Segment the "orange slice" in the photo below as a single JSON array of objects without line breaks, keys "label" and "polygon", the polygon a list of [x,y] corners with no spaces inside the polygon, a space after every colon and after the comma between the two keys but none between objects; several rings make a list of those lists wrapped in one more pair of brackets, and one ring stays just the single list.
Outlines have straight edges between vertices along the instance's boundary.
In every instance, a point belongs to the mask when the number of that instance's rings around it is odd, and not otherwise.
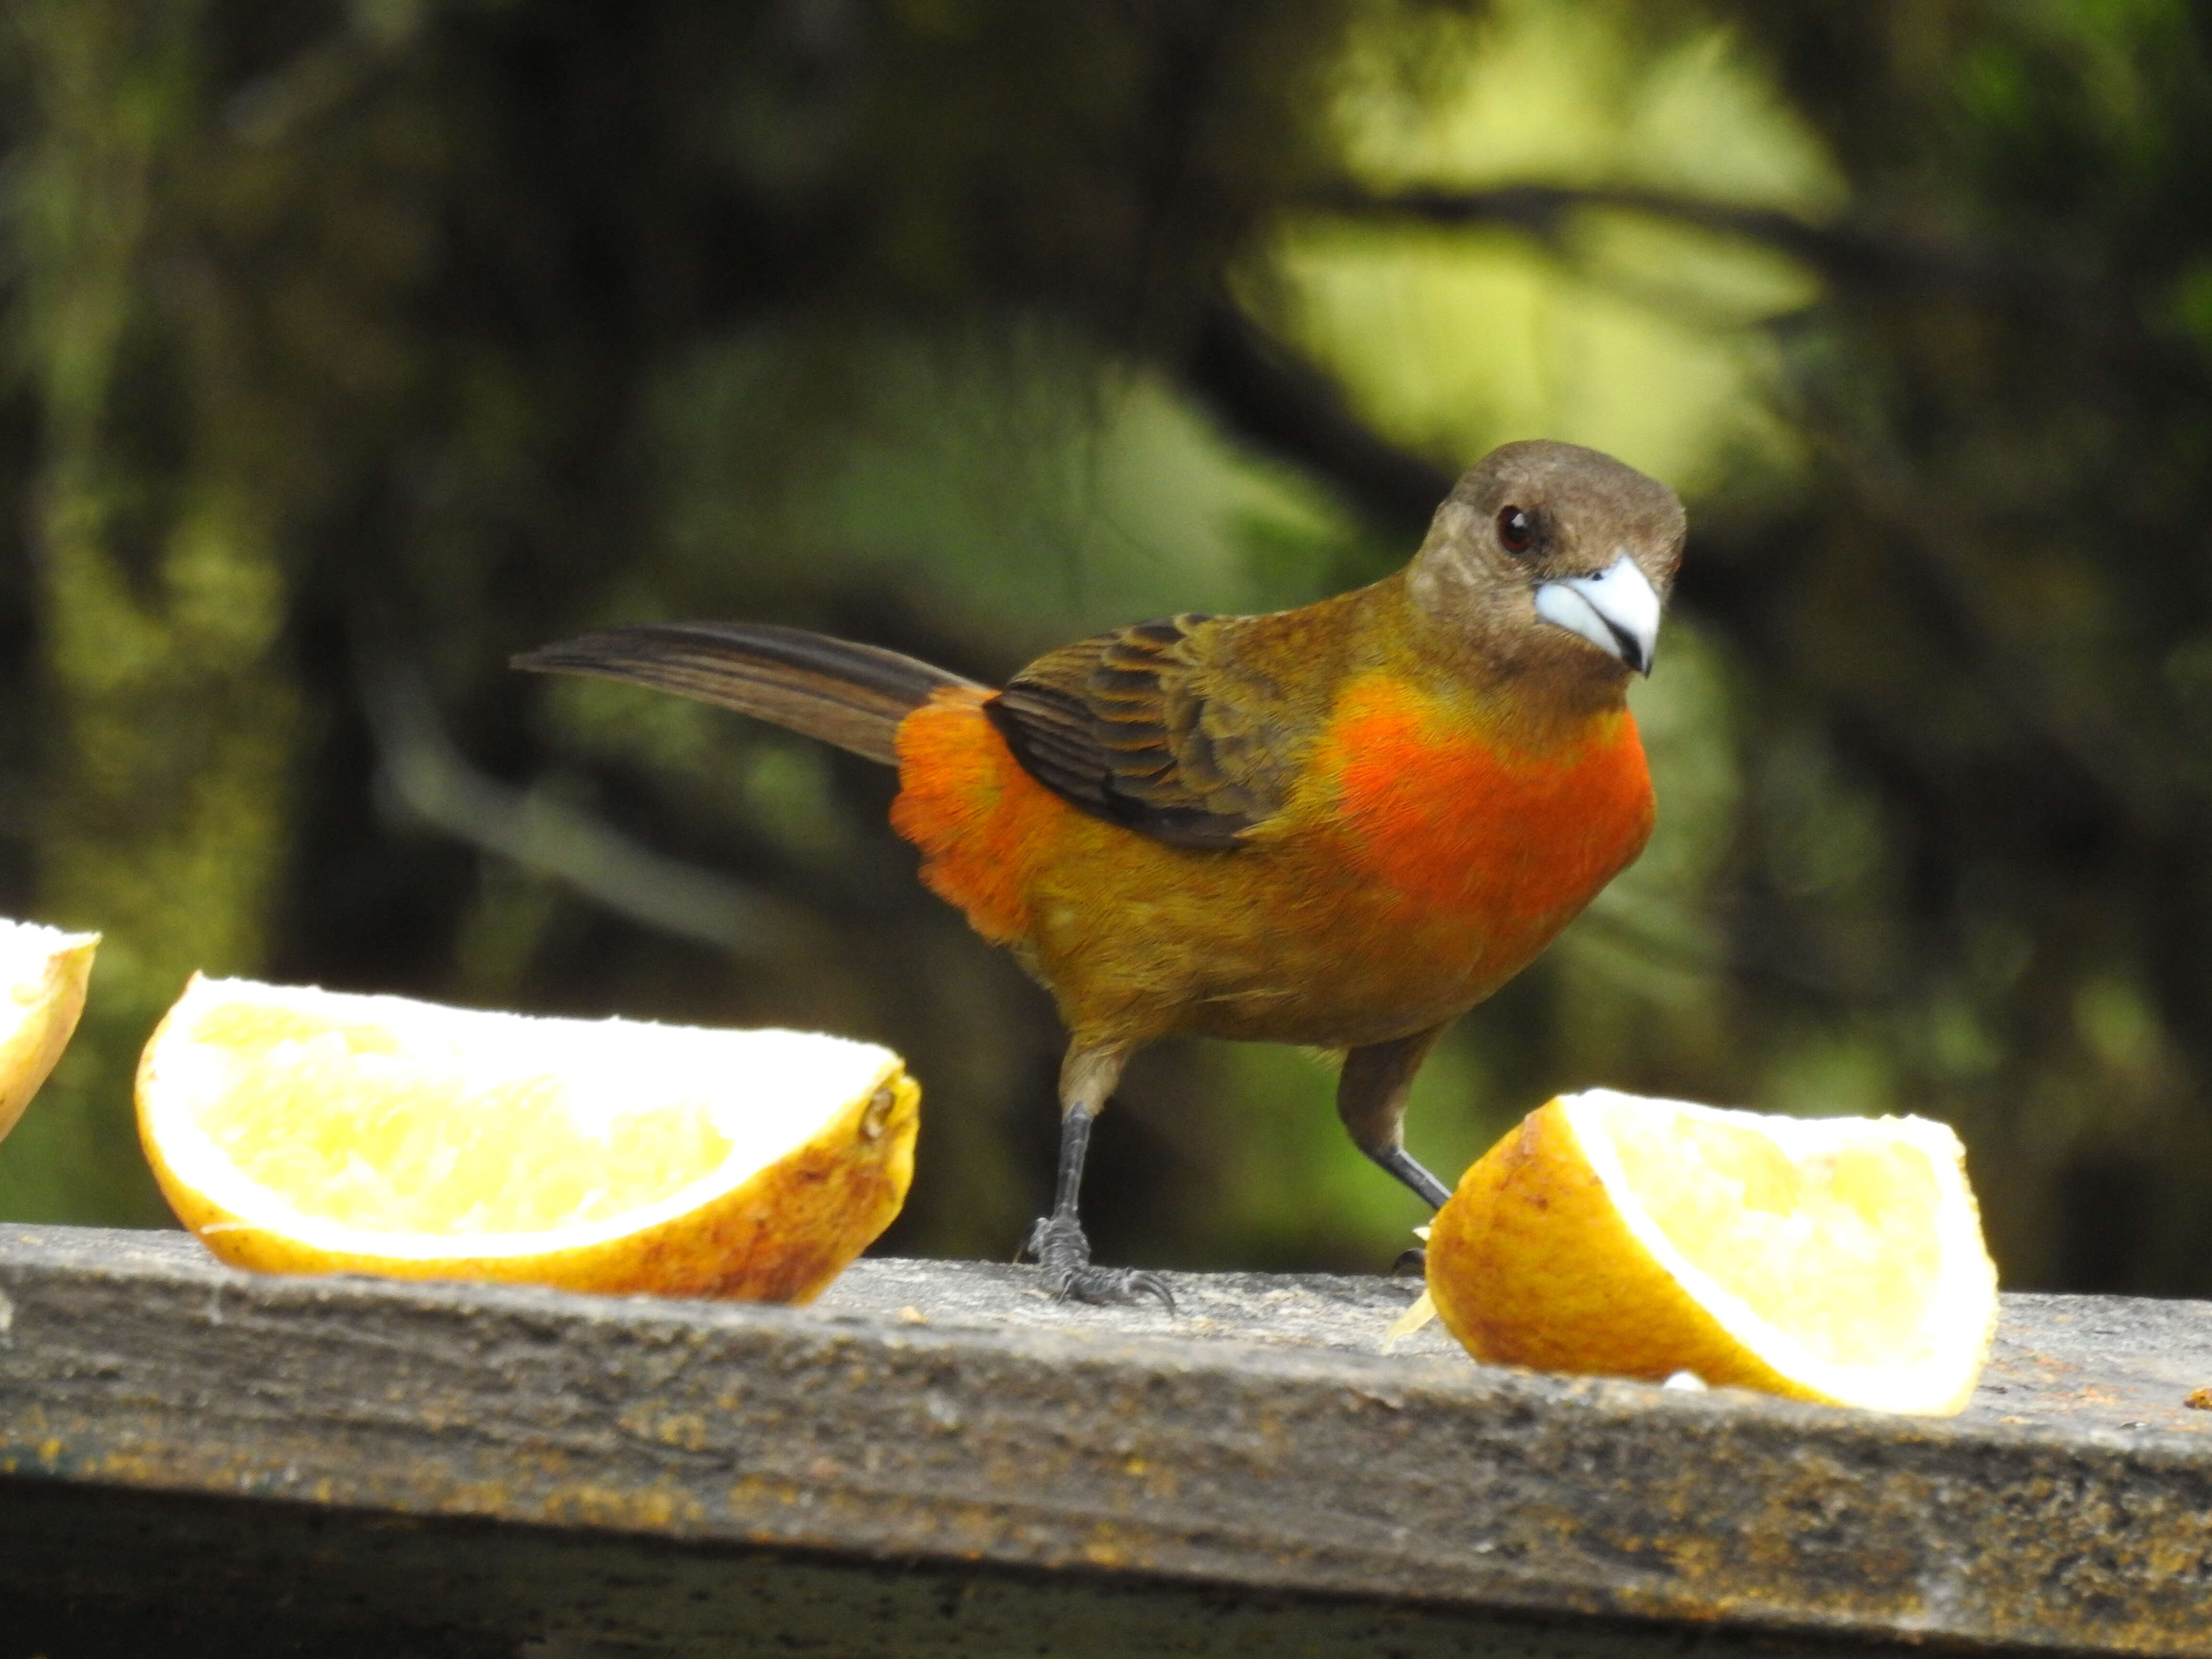
[{"label": "orange slice", "polygon": [[1440,1317],[1479,1360],[1656,1380],[1687,1370],[1711,1385],[1741,1385],[1809,1400],[1906,1413],[1953,1414],[1969,1400],[1995,1328],[1997,1287],[1956,1137],[1947,1126],[1917,1118],[1796,1120],[1595,1091],[1549,1102],[1471,1168],[1434,1222],[1426,1258],[1429,1287]]},{"label": "orange slice", "polygon": [[65,1049],[82,1012],[93,960],[100,936],[97,933],[70,933],[32,923],[0,920],[0,1138],[4,1138],[15,1125]]},{"label": "orange slice", "polygon": [[195,977],[146,1047],[137,1078],[141,1136],[161,1188],[181,1220],[222,1260],[252,1270],[519,1280],[587,1291],[803,1302],[817,1295],[896,1215],[910,1181],[920,1090],[890,1050],[831,1036],[781,1030],[719,1030],[459,1010],[408,1000]]}]

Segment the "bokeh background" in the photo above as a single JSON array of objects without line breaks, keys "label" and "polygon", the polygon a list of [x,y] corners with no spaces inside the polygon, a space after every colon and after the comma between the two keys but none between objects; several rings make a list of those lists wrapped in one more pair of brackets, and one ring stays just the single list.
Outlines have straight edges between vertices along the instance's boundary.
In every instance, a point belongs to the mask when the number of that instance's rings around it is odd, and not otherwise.
[{"label": "bokeh background", "polygon": [[[741,617],[832,629],[992,678],[1079,633],[1159,612],[1289,606],[1378,575],[1407,556],[1453,472],[1498,441],[1543,434],[1601,446],[1676,485],[1692,506],[1692,546],[1656,677],[1636,690],[1662,799],[1653,847],[1536,967],[1464,1023],[1420,1084],[1410,1144],[1448,1174],[1553,1090],[1595,1083],[1798,1113],[1922,1111],[1960,1127],[2012,1285],[2212,1292],[2212,4],[2172,0],[8,0],[0,11],[0,909],[106,933],[81,1036],[0,1158],[0,1216],[143,1224],[167,1219],[137,1153],[127,1097],[137,1048],[195,968],[534,1010],[836,1029],[901,1048],[928,1089],[918,1187],[884,1249],[1006,1257],[1047,1195],[1058,1035],[1045,998],[915,884],[883,771],[729,715],[626,688],[514,676],[509,653],[596,624]],[[1152,1264],[1382,1268],[1419,1209],[1343,1141],[1325,1066],[1296,1051],[1192,1044],[1149,1053],[1100,1128],[1086,1207],[1104,1260]]]}]

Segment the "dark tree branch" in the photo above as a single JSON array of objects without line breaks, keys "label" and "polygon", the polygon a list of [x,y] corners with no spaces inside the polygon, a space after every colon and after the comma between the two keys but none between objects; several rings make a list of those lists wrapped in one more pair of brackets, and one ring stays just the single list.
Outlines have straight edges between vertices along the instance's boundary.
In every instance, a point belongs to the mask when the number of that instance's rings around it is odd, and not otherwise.
[{"label": "dark tree branch", "polygon": [[2053,267],[1966,244],[1941,242],[1880,230],[1863,223],[1820,224],[1785,210],[1738,206],[1649,189],[1519,185],[1479,191],[1411,190],[1383,194],[1344,186],[1310,198],[1310,209],[1344,217],[1455,228],[1503,226],[1555,244],[1570,218],[1590,210],[1630,212],[1759,244],[1803,262],[1838,287],[1858,290],[1912,289],[1947,290],[2083,332],[2108,327],[2112,319],[2089,284]]},{"label": "dark tree branch", "polygon": [[663,854],[539,787],[517,788],[481,771],[453,744],[421,674],[401,659],[363,649],[359,659],[359,690],[377,753],[379,798],[402,816],[478,849],[561,882],[591,902],[638,925],[722,950],[742,961],[786,967],[793,955],[824,953],[829,945],[819,924],[802,908],[747,882]]},{"label": "dark tree branch", "polygon": [[1184,374],[1187,382],[1233,434],[1320,477],[1342,492],[1378,529],[1395,534],[1420,534],[1455,481],[1451,473],[1380,438],[1352,412],[1340,386],[1326,372],[1266,332],[1247,314],[1224,298],[1206,308]]},{"label": "dark tree branch", "polygon": [[[1515,185],[1474,191],[1409,191],[1384,195],[1346,186],[1309,198],[1309,209],[1351,218],[1449,227],[1503,226],[1556,245],[1573,214],[1591,209],[1636,212],[1716,234],[1744,238],[1800,259],[1838,287],[1861,290],[1942,289],[2082,334],[2114,333],[2116,313],[2085,287],[2058,272],[1972,248],[1882,234],[1862,226],[1823,226],[1783,210],[1739,207],[1644,189]],[[1446,471],[1382,439],[1359,419],[1331,376],[1265,331],[1225,297],[1205,309],[1183,373],[1188,384],[1231,431],[1334,483],[1379,529],[1394,535],[1419,534],[1453,482]]]}]

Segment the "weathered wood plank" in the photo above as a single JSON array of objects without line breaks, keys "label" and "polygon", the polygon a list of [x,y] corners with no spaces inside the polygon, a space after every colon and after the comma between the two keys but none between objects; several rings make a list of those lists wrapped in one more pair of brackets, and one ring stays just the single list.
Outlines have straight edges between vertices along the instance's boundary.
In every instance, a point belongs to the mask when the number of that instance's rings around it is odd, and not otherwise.
[{"label": "weathered wood plank", "polygon": [[1875,1642],[1940,1638],[2028,1650],[2212,1656],[2212,1416],[2182,1403],[2212,1376],[2212,1305],[2058,1297],[2008,1297],[1999,1359],[1970,1413],[1947,1424],[1476,1367],[1437,1337],[1386,1358],[1373,1343],[1413,1288],[1388,1281],[1191,1275],[1173,1280],[1188,1316],[1063,1307],[1037,1297],[1024,1272],[976,1265],[865,1262],[811,1310],[591,1298],[528,1290],[249,1278],[218,1267],[179,1236],[0,1227],[0,1509],[71,1489],[259,1499],[252,1514],[404,1517],[432,1536],[472,1527],[477,1549],[675,1551],[737,1577],[787,1571],[794,1550],[827,1572],[924,1562],[923,1575],[1090,1597],[1118,1585],[1127,1607],[1198,1595],[1246,1606],[1342,1607],[1414,1620],[1548,1621],[1552,1632],[1778,1631]]},{"label": "weathered wood plank", "polygon": [[1918,1649],[1818,1638],[1774,1639],[1739,1630],[1516,1615],[1369,1598],[1311,1596],[1082,1569],[1009,1569],[922,1560],[895,1562],[476,1521],[428,1519],[257,1500],[198,1498],[26,1481],[0,1502],[0,1653],[7,1659],[103,1659],[146,1653],[168,1659],[257,1659],[274,1652],[337,1659],[714,1659],[809,1652],[846,1659],[1260,1659],[1336,1654],[1415,1659],[1911,1659]]}]

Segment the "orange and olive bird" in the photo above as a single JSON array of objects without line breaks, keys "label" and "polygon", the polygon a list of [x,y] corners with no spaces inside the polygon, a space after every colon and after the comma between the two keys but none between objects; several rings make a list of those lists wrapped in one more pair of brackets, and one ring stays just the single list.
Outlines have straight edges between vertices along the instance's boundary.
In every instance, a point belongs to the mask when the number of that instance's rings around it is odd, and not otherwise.
[{"label": "orange and olive bird", "polygon": [[895,652],[776,626],[713,623],[642,626],[594,634],[519,657],[516,666],[635,682],[757,715],[899,769],[892,825],[921,851],[921,879],[1048,988],[1071,1036],[1058,1079],[1061,1127],[1055,1202],[1027,1240],[1051,1291],[1090,1301],[1173,1300],[1154,1274],[1094,1267],[1077,1212],[1090,1127],[1137,1048],[1170,1035],[1285,1042],[1345,1050],[1337,1109],[1358,1149],[1435,1207],[1449,1191],[1404,1150],[1401,1127],[1414,1073],[1447,1027],[1523,969],[1644,846],[1655,813],[1645,758],[1625,696],[1630,674],[1650,672],[1662,610],[1680,560],[1686,518],[1671,489],[1605,454],[1564,443],[1529,441],[1497,448],[1458,481],[1408,567],[1370,586],[1292,611],[1242,617],[1186,614],[1130,625],[1050,652],[996,690]]}]

